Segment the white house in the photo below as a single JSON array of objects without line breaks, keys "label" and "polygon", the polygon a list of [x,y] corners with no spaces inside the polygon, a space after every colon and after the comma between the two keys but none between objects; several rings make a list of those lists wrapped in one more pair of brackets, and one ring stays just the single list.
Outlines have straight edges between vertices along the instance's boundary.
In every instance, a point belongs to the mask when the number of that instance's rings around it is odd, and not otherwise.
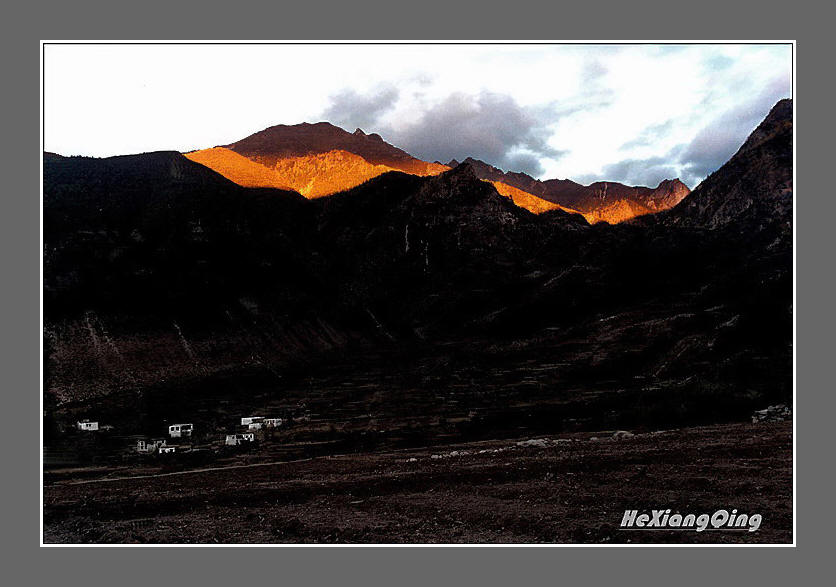
[{"label": "white house", "polygon": [[248,426],[254,423],[259,423],[264,421],[264,417],[260,416],[252,416],[248,417],[241,417],[241,426]]},{"label": "white house", "polygon": [[95,431],[99,430],[99,423],[96,421],[83,420],[76,423],[79,430],[90,431]]},{"label": "white house", "polygon": [[159,454],[175,453],[176,451],[176,447],[174,446],[160,446],[158,449]]},{"label": "white house", "polygon": [[169,426],[169,434],[171,438],[188,437],[192,437],[193,428],[193,424],[189,423],[185,423],[181,424],[173,424]]},{"label": "white house", "polygon": [[248,429],[251,430],[258,430],[262,428],[264,423],[260,422],[252,422],[248,424]]},{"label": "white house", "polygon": [[166,439],[146,440],[137,440],[137,446],[136,448],[137,452],[146,453],[157,452],[157,449],[161,447],[166,446]]},{"label": "white house", "polygon": [[243,434],[230,434],[226,435],[225,444],[228,446],[236,446],[241,444],[245,442],[254,442],[254,434],[248,433]]},{"label": "white house", "polygon": [[277,427],[281,426],[283,421],[282,418],[265,418],[264,421],[264,425],[267,427]]}]

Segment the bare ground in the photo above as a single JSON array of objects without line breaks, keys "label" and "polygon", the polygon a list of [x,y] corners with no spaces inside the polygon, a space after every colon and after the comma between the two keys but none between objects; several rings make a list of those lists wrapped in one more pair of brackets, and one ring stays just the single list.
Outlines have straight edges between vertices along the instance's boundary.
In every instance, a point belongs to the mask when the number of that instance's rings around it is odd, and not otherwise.
[{"label": "bare ground", "polygon": [[[535,438],[533,443],[509,439],[400,451],[313,458],[300,461],[127,478],[90,478],[90,471],[68,472],[44,487],[44,543],[652,543],[792,543],[792,426],[790,422],[768,424],[730,424],[648,433],[621,439],[611,438],[612,431]],[[642,531],[618,529],[625,509],[663,508],[686,513],[712,513],[721,507],[764,516],[759,531]]]}]

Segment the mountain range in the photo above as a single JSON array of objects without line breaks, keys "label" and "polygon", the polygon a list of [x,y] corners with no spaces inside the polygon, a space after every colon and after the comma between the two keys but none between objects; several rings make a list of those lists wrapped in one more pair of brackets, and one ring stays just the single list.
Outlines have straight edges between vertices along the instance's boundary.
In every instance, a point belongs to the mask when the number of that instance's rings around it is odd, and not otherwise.
[{"label": "mountain range", "polygon": [[[581,213],[590,223],[601,222],[618,223],[635,217],[670,209],[684,199],[690,192],[689,188],[677,178],[664,180],[655,188],[639,186],[628,186],[615,182],[597,182],[585,186],[567,179],[537,180],[523,173],[508,173],[473,158],[467,158],[462,162],[472,166],[478,177],[514,187],[538,198]],[[458,161],[452,160],[446,165],[451,168],[460,165]]]},{"label": "mountain range", "polygon": [[[283,125],[274,126],[232,144],[186,153],[187,158],[207,166],[242,186],[293,189],[307,198],[316,198],[344,191],[389,171],[399,171],[420,176],[436,175],[460,165],[455,159],[445,164],[425,162],[386,142],[377,134],[367,134],[359,128],[350,133],[327,122],[313,124]],[[522,173],[506,173],[481,161],[469,158],[464,161],[469,164],[478,178],[491,182],[500,194],[511,199],[517,205],[535,213],[558,209],[582,214],[590,223],[603,221],[614,223],[671,208],[689,194],[689,189],[678,179],[662,181],[656,188],[629,186],[613,182],[599,182],[584,186],[568,180],[549,180],[542,182]]]},{"label": "mountain range", "polygon": [[[780,101],[734,156],[691,193],[675,179],[650,188],[533,180],[471,160],[444,165],[420,161],[371,134],[346,132],[327,124],[275,127],[226,146],[192,153],[162,152],[99,159],[43,154],[44,403],[57,420],[96,414],[132,433],[158,429],[163,418],[189,418],[201,427],[218,428],[234,410],[265,409],[320,418],[327,438],[351,433],[400,442],[420,429],[422,443],[431,437],[559,430],[579,426],[659,426],[746,418],[754,407],[789,399],[792,392],[792,102]],[[654,211],[620,223],[588,221],[609,208]]]}]

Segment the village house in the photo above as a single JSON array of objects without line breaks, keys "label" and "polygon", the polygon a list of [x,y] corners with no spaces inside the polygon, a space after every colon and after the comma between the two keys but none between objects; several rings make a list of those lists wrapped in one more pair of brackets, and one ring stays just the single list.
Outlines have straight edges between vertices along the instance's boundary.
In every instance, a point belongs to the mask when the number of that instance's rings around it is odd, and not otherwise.
[{"label": "village house", "polygon": [[78,430],[89,431],[99,431],[99,423],[96,421],[83,420],[78,422],[77,421],[77,426]]},{"label": "village house", "polygon": [[241,426],[248,426],[255,423],[261,423],[265,420],[263,416],[252,416],[248,417],[241,417]]},{"label": "village house", "polygon": [[159,454],[162,454],[175,453],[177,448],[176,446],[160,446],[158,449]]},{"label": "village house", "polygon": [[228,446],[237,446],[242,444],[245,442],[254,442],[255,438],[255,435],[251,433],[246,433],[242,434],[230,434],[226,435],[225,444]]},{"label": "village house", "polygon": [[264,421],[264,425],[267,427],[277,427],[281,426],[283,421],[282,418],[265,418]]},{"label": "village house", "polygon": [[173,424],[168,427],[170,438],[190,437],[192,436],[193,428],[193,424],[189,423],[185,423],[181,424]]},{"label": "village house", "polygon": [[150,453],[157,452],[158,448],[166,446],[166,439],[144,440],[145,439],[137,441],[136,451],[142,453]]}]

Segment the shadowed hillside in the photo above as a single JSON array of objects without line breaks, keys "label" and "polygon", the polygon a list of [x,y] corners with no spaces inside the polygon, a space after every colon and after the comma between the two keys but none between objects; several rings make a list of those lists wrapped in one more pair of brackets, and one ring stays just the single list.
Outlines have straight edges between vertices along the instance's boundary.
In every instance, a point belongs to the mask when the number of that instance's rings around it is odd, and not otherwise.
[{"label": "shadowed hillside", "polygon": [[[509,201],[467,163],[432,178],[390,171],[341,193],[308,201],[295,192],[242,187],[176,153],[155,153],[106,159],[44,157],[44,307],[47,403],[64,422],[93,412],[130,432],[156,431],[165,419],[182,417],[212,431],[241,411],[257,409],[310,418],[300,438],[331,439],[368,446],[435,442],[441,439],[513,436],[521,430],[551,432],[597,426],[661,426],[746,419],[753,408],[791,398],[792,242],[779,238],[790,221],[785,168],[792,155],[787,108],[777,107],[743,150],[668,215],[653,221],[591,226],[577,215],[553,209],[535,215]],[[770,205],[751,205],[735,216],[723,202],[722,185],[734,201],[748,192]]]}]

